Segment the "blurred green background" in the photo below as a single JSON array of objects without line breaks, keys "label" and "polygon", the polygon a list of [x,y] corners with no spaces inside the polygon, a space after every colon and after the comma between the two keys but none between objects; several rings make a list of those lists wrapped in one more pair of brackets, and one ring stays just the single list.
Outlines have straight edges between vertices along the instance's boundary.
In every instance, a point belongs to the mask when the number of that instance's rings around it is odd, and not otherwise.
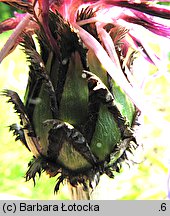
[{"label": "blurred green background", "polygon": [[[125,164],[124,165],[121,173],[116,175],[114,180],[111,180],[105,176],[102,177],[99,185],[96,189],[93,195],[94,199],[121,199],[125,200],[138,199],[150,200],[151,199],[166,199],[167,195],[167,189],[168,167],[169,166],[168,161],[170,158],[169,141],[170,119],[170,87],[170,63],[166,62],[166,67],[169,72],[149,81],[148,82],[145,88],[145,92],[157,115],[153,116],[152,113],[148,113],[148,117],[143,118],[143,123],[137,134],[139,143],[144,144],[134,154],[132,158],[132,164],[130,168]],[[14,114],[12,105],[6,103],[6,98],[0,96],[0,199],[58,199],[69,199],[69,195],[66,187],[62,187],[60,192],[56,195],[53,194],[53,189],[56,182],[55,178],[49,179],[44,172],[40,179],[38,179],[35,188],[32,181],[28,182],[25,182],[24,176],[27,169],[27,164],[32,157],[31,153],[26,150],[19,141],[15,142],[13,137],[9,130],[8,126],[18,121],[18,117]],[[24,93],[27,81],[28,67],[23,53],[18,46],[18,48],[0,64],[0,91],[4,89],[11,89],[17,91],[22,98],[24,97]],[[10,16],[12,12],[9,7],[3,8],[0,2],[0,19],[2,20]],[[0,47],[2,47],[6,40],[9,34],[10,33],[0,35]],[[151,74],[156,69],[150,66]],[[7,11],[2,13],[2,10]]]},{"label": "blurred green background", "polygon": [[6,4],[0,2],[0,13],[1,11],[0,16],[0,20],[4,20],[8,18],[13,16],[14,11],[21,12],[21,11],[13,7],[11,7]]}]

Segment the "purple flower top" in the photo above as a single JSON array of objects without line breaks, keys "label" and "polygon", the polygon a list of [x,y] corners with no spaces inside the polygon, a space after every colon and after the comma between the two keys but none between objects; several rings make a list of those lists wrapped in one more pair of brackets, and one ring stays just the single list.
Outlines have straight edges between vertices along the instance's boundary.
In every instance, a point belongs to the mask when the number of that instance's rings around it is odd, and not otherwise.
[{"label": "purple flower top", "polygon": [[[115,50],[115,43],[121,38],[123,42],[122,51],[124,58],[128,55],[130,49],[136,50],[142,54],[144,58],[158,67],[160,64],[160,59],[149,46],[149,40],[148,33],[169,39],[170,37],[170,8],[156,4],[157,1],[137,1],[129,0],[125,1],[119,0],[68,0],[29,0],[25,1],[19,0],[0,0],[0,2],[5,2],[11,5],[18,7],[27,13],[21,14],[15,13],[13,18],[8,19],[0,23],[0,33],[13,29],[14,29],[13,33],[5,44],[0,53],[0,62],[17,46],[22,39],[20,36],[23,31],[33,33],[38,27],[33,20],[39,20],[42,24],[46,32],[48,38],[57,55],[59,51],[58,45],[51,34],[48,24],[48,19],[49,11],[57,11],[62,15],[65,20],[69,22],[72,27],[77,33],[89,50],[93,52],[105,69],[115,81],[125,92],[131,99],[139,110],[145,111],[145,106],[143,102],[144,96],[140,88],[141,84],[137,84],[129,67],[127,61],[125,65],[127,77],[122,71],[117,54]],[[78,14],[82,9],[88,7],[95,11],[96,11],[93,17],[81,20],[77,19]],[[91,24],[95,25],[100,42],[90,33],[81,26],[86,24]],[[109,30],[105,29],[108,24],[112,24],[114,27]],[[125,33],[117,34],[121,32],[125,30]],[[115,37],[116,33],[119,37]]]}]

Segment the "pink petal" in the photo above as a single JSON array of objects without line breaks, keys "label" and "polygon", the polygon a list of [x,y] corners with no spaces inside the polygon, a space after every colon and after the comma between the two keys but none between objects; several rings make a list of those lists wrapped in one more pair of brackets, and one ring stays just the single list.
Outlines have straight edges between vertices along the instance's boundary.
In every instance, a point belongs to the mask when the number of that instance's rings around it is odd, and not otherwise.
[{"label": "pink petal", "polygon": [[16,14],[15,13],[16,17],[10,18],[0,23],[0,34],[6,31],[11,30],[15,28],[16,28],[16,27],[21,21],[25,16],[25,14],[22,14],[18,15],[20,14]]},{"label": "pink petal", "polygon": [[0,52],[0,62],[9,54],[11,49],[14,47],[19,36],[22,32],[24,29],[28,24],[30,20],[31,16],[30,14],[27,14],[23,17],[22,21],[18,24],[13,33],[9,38],[4,46]]}]

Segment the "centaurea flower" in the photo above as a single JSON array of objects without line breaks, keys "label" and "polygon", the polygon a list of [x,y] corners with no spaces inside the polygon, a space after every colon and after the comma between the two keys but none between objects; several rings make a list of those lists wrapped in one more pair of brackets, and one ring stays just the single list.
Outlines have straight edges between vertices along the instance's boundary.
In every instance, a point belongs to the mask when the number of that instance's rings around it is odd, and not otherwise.
[{"label": "centaurea flower", "polygon": [[[139,89],[129,85],[116,62],[117,60],[110,57],[111,52],[116,56],[113,43],[112,46],[106,39],[107,31],[102,27],[108,23],[120,26],[121,24],[130,30],[127,34],[130,38],[130,42],[125,40],[125,45],[123,49],[127,51],[129,47],[133,47],[138,51],[142,53],[142,55],[157,66],[159,59],[155,54],[150,52],[148,44],[145,43],[146,37],[139,37],[140,33],[139,25],[158,35],[168,38],[170,37],[170,23],[166,22],[161,24],[161,20],[156,20],[157,16],[166,20],[170,20],[170,9],[156,4],[154,3],[157,1],[143,1],[135,2],[137,1],[99,0],[95,0],[91,1],[85,0],[78,1],[74,0],[63,1],[51,0],[47,1],[39,0],[30,0],[26,2],[14,0],[9,1],[5,0],[0,0],[0,2],[5,2],[11,5],[20,7],[27,11],[27,14],[18,15],[14,18],[10,18],[9,20],[5,21],[0,24],[0,32],[3,32],[9,29],[15,29],[9,40],[0,53],[0,61],[15,47],[19,40],[22,30],[29,31],[36,30],[35,23],[31,25],[28,19],[36,14],[44,25],[53,46],[57,46],[50,34],[48,28],[48,11],[51,7],[52,11],[58,10],[65,19],[74,27],[75,31],[77,30],[80,37],[88,48],[92,49],[97,57],[101,62],[103,66],[108,72],[110,75],[127,94],[133,101],[139,110],[144,110],[142,99],[144,97]],[[101,40],[110,46],[110,51],[104,49],[92,35],[81,27],[82,23],[87,24],[93,23],[97,26],[101,26],[97,28]],[[97,10],[96,17],[78,22],[77,21],[77,14],[80,8],[88,6]],[[27,15],[34,12],[35,11],[34,15]],[[21,19],[25,16],[25,20]],[[138,30],[138,35],[135,34]],[[20,23],[23,25],[16,25]],[[105,17],[103,21],[103,17]]]},{"label": "centaurea flower", "polygon": [[[27,13],[20,15],[16,14],[16,18],[11,18],[5,21],[0,24],[0,33],[14,28],[14,31],[0,53],[0,61],[11,52],[13,48],[23,41],[23,32],[31,34],[35,33],[43,26],[44,31],[49,44],[56,56],[60,60],[60,46],[51,31],[50,26],[50,11],[58,11],[65,21],[69,23],[71,31],[76,32],[82,42],[88,51],[88,55],[87,59],[89,68],[94,74],[106,71],[111,78],[126,94],[132,101],[138,111],[146,112],[145,98],[141,89],[145,77],[140,80],[136,81],[137,72],[133,70],[133,62],[137,51],[149,62],[159,67],[161,59],[151,50],[148,44],[148,37],[145,38],[145,33],[149,32],[160,37],[170,38],[170,23],[168,22],[170,18],[170,9],[162,6],[158,6],[154,1],[141,1],[137,2],[132,0],[128,1],[108,0],[94,0],[90,1],[86,0],[83,1],[71,0],[64,1],[60,0],[37,0],[24,2],[15,0],[0,0],[0,2],[4,2],[14,6],[18,6]],[[102,82],[90,73],[84,71],[83,76],[89,80],[97,81],[102,89],[105,88]],[[55,123],[55,128],[62,127],[66,130],[72,130],[71,125],[58,125]],[[132,138],[128,129],[123,126],[122,131],[128,133],[121,136],[125,137]],[[123,142],[122,148],[120,152],[125,150],[127,146],[127,142]],[[84,184],[85,179],[80,179],[79,175],[78,183]],[[26,179],[33,178],[30,170]],[[39,59],[41,68],[45,68],[39,57],[36,58]],[[45,79],[49,87],[51,84],[46,76]],[[12,92],[5,93],[12,98]],[[54,123],[46,121],[47,126]],[[50,168],[46,169],[52,177]],[[28,50],[28,44],[24,44],[26,50]],[[71,182],[72,185],[76,185],[78,182]],[[106,102],[111,100],[106,97]],[[67,63],[67,57],[63,60]],[[17,112],[21,112],[17,106]],[[61,178],[58,183],[63,182]],[[35,152],[35,156],[40,153]],[[114,160],[115,154],[112,154]],[[92,90],[99,88],[98,86]],[[27,147],[33,151],[30,147]],[[98,171],[99,173],[104,171]],[[112,91],[110,86],[110,91]]]}]

